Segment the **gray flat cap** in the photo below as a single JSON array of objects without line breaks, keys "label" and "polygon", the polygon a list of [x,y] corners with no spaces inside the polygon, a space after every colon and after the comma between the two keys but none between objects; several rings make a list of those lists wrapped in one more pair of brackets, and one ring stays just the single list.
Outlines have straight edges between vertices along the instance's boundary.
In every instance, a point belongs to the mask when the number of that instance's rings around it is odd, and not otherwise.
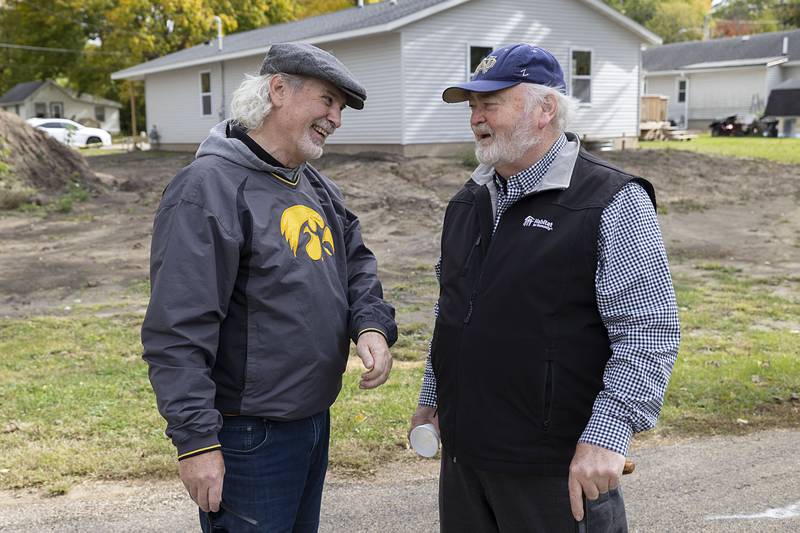
[{"label": "gray flat cap", "polygon": [[266,55],[259,71],[260,75],[279,73],[292,74],[316,78],[330,82],[342,91],[346,97],[346,105],[355,109],[363,109],[366,92],[363,86],[357,81],[349,70],[333,55],[312,45],[303,43],[277,43],[272,45]]}]

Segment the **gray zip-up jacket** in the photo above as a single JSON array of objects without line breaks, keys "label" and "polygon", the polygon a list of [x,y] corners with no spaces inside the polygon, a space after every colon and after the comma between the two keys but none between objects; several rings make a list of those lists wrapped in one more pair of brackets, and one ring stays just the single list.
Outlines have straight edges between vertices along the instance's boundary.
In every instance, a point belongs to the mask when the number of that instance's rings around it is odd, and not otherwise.
[{"label": "gray zip-up jacket", "polygon": [[328,409],[339,393],[350,342],[366,329],[380,331],[392,345],[397,336],[393,307],[384,302],[375,257],[363,242],[357,218],[346,209],[338,187],[308,164],[291,171],[267,165],[239,140],[226,137],[226,123],[220,123],[201,146],[195,160],[174,178],[165,190],[155,218],[151,252],[151,298],[142,328],[142,343],[160,413],[168,421],[167,430],[181,458],[220,446],[216,436],[222,425],[221,414],[248,415],[278,420],[297,420]]}]

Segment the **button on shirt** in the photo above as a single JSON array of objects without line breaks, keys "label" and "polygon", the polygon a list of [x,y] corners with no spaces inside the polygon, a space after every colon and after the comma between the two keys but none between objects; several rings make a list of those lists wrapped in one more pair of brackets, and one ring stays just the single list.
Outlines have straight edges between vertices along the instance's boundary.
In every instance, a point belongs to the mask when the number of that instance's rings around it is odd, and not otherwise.
[{"label": "button on shirt", "polygon": [[[612,354],[606,366],[603,377],[604,387],[596,399],[590,419],[579,441],[603,447],[624,455],[627,451],[632,434],[652,428],[656,423],[674,362],[677,356],[680,335],[677,307],[665,250],[653,205],[645,190],[635,182],[628,182],[614,197],[602,213],[598,236],[598,260],[595,278],[596,295],[599,314],[608,332]],[[494,228],[495,233],[505,211],[518,200],[538,187],[553,161],[568,141],[563,133],[541,160],[506,181],[495,175],[498,192]],[[419,401],[420,405],[436,407],[436,379],[432,369],[429,349]],[[441,258],[435,268],[437,279],[440,278]],[[438,318],[438,302],[433,309]]]}]

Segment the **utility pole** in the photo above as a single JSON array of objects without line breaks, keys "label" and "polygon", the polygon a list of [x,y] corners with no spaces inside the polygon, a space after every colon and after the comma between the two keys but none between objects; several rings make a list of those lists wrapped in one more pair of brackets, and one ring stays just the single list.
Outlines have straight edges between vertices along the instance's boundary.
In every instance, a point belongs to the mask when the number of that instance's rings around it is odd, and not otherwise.
[{"label": "utility pole", "polygon": [[134,152],[137,148],[137,133],[136,110],[135,101],[134,82],[131,80],[129,83],[130,100],[131,112],[131,128],[133,148]]}]

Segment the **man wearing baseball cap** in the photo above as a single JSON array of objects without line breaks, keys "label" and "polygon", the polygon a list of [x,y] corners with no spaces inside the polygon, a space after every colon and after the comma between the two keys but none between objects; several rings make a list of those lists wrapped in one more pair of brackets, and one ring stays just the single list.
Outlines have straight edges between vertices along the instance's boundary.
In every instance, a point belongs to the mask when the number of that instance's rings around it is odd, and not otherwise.
[{"label": "man wearing baseball cap", "polygon": [[362,110],[367,92],[333,55],[307,44],[273,44],[256,76],[248,76],[232,97],[232,119],[218,124],[200,147],[195,160],[175,176],[166,189],[155,218],[151,254],[151,298],[142,329],[144,355],[159,407],[177,451],[181,481],[199,507],[202,531],[259,532],[289,531],[310,532],[318,529],[322,490],[328,461],[329,408],[340,391],[351,340],[366,369],[359,385],[366,390],[385,383],[392,365],[389,347],[397,338],[393,308],[384,301],[375,258],[363,242],[358,219],[346,208],[339,188],[307,162],[321,156],[326,139],[341,126],[344,106]]},{"label": "man wearing baseball cap", "polygon": [[678,314],[665,251],[656,216],[654,190],[650,183],[610,165],[582,149],[578,136],[566,130],[575,104],[566,94],[562,69],[551,52],[526,43],[495,49],[478,64],[471,81],[447,88],[441,96],[446,103],[469,102],[478,166],[465,186],[450,201],[445,215],[437,273],[440,285],[435,327],[418,406],[410,425],[432,423],[439,427],[443,446],[439,501],[442,532],[536,531],[549,532],[575,531],[588,524],[590,531],[627,531],[626,518],[619,483],[632,434],[654,427],[680,343]]}]

